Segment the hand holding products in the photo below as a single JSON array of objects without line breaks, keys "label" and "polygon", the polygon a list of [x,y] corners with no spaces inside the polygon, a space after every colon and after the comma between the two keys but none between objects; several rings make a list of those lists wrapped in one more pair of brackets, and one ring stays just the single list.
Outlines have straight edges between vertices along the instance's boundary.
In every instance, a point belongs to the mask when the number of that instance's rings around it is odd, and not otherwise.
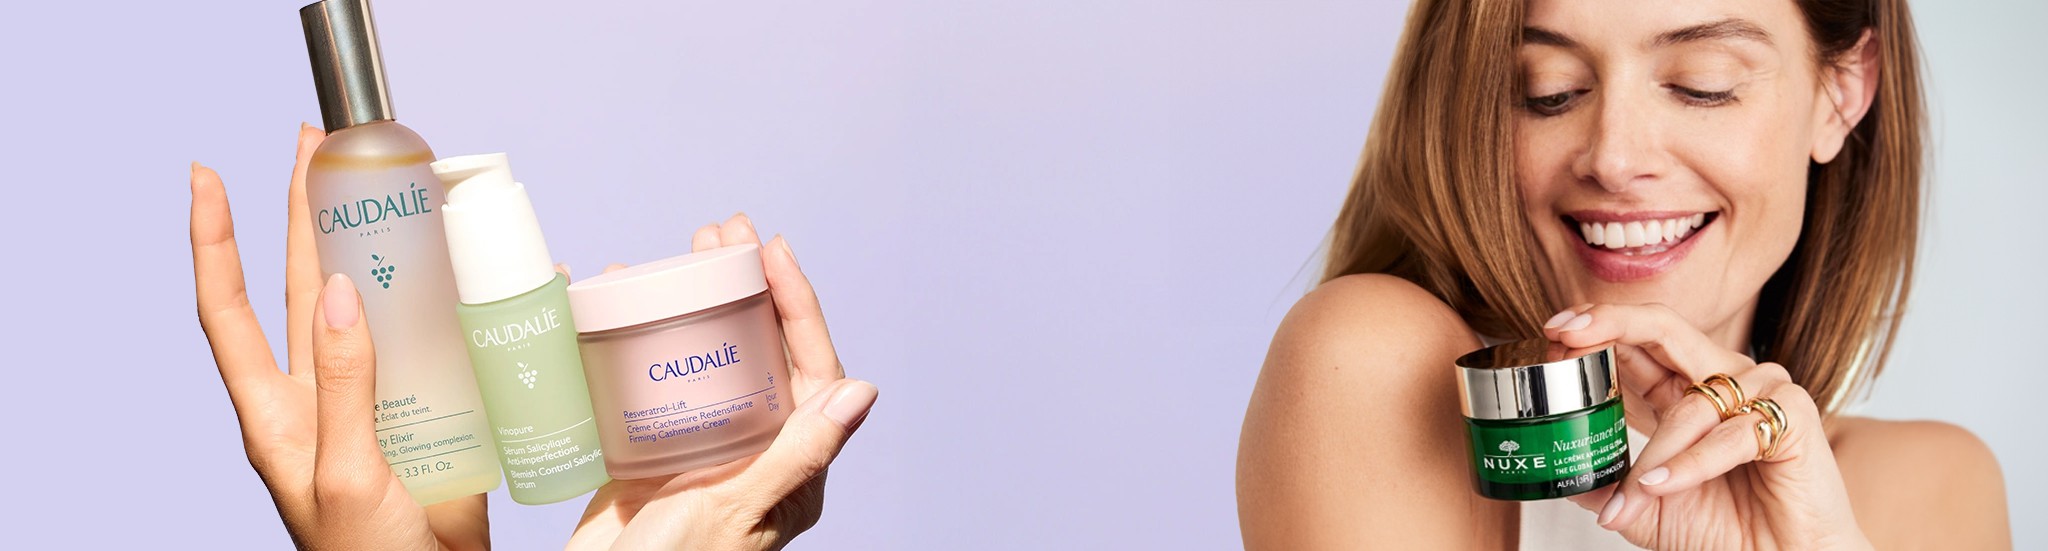
[{"label": "hand holding products", "polygon": [[[1564,311],[1544,328],[1545,337],[1570,351],[1622,346],[1634,353],[1613,355],[1613,364],[1639,415],[1659,420],[1629,468],[1631,472],[1608,490],[1586,492],[1567,498],[1588,509],[1599,511],[1596,522],[1638,545],[1687,549],[1723,547],[1733,542],[1808,542],[1821,533],[1843,548],[1871,548],[1860,529],[1818,405],[1809,390],[1796,383],[1784,365],[1760,361],[1720,345],[1671,308],[1661,305],[1593,304]],[[1693,384],[1713,384],[1725,392],[1732,415],[1725,417],[1709,395],[1685,392]],[[1560,381],[1546,386],[1569,398]],[[1712,382],[1716,375],[1728,376],[1730,382]],[[1758,432],[1767,425],[1776,436]]]},{"label": "hand holding products", "polygon": [[338,273],[325,288],[313,255],[311,218],[307,216],[302,175],[323,134],[315,128],[302,127],[291,192],[290,217],[286,267],[288,371],[279,371],[245,288],[225,190],[217,174],[195,163],[193,168],[191,235],[199,317],[242,430],[242,448],[269,492],[292,540],[306,548],[430,548],[438,544],[451,548],[488,548],[488,531],[483,523],[485,496],[473,495],[422,508],[384,463],[369,412],[377,371],[367,322],[351,279]]},{"label": "hand holding products", "polygon": [[[576,548],[604,548],[619,544],[634,547],[729,549],[776,549],[817,522],[821,513],[826,467],[863,421],[877,394],[873,384],[845,379],[814,291],[784,240],[777,238],[755,249],[775,315],[782,328],[788,373],[774,384],[786,389],[787,418],[765,451],[753,457],[688,471],[681,475],[614,481],[596,492],[569,546]],[[724,224],[705,227],[694,241],[700,253],[734,245],[750,245],[760,242],[747,218],[736,216]],[[585,358],[593,387],[599,386],[594,358]],[[757,358],[743,351],[740,362],[726,368],[748,365]],[[597,415],[623,415],[600,407]],[[633,368],[644,376],[650,364]],[[607,459],[614,452],[607,444]]]}]

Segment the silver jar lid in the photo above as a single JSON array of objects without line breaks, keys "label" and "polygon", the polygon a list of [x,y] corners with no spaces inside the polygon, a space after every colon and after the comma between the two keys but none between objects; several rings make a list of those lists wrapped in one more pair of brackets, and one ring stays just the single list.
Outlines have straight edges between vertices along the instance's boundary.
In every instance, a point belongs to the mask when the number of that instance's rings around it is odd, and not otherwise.
[{"label": "silver jar lid", "polygon": [[1472,352],[1457,359],[1463,413],[1467,418],[1496,420],[1533,418],[1581,410],[1606,402],[1617,395],[1612,347],[1570,354],[1562,345],[1542,338],[1509,342]]}]

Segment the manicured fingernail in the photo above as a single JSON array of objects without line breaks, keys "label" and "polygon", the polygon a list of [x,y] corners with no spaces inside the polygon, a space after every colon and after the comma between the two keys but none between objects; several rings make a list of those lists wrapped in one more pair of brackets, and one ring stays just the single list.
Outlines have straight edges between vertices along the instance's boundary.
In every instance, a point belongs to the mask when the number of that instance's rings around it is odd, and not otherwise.
[{"label": "manicured fingernail", "polygon": [[1576,316],[1576,312],[1569,310],[1565,310],[1555,315],[1546,322],[1543,327],[1547,329],[1555,328]]},{"label": "manicured fingernail", "polygon": [[1622,510],[1625,502],[1625,494],[1617,489],[1606,505],[1604,505],[1596,520],[1597,524],[1605,526],[1614,520]]},{"label": "manicured fingernail", "polygon": [[339,330],[347,330],[357,323],[359,316],[359,298],[351,280],[344,274],[336,273],[330,278],[322,292],[322,305],[325,321],[329,328]]},{"label": "manicured fingernail", "polygon": [[1670,472],[1664,467],[1660,467],[1643,474],[1639,479],[1639,483],[1646,486],[1650,486],[1658,484],[1668,480]]},{"label": "manicured fingernail", "polygon": [[566,278],[572,278],[570,267],[565,263],[557,263],[555,266],[555,270],[561,274]]},{"label": "manicured fingernail", "polygon": [[1590,314],[1578,314],[1569,321],[1564,323],[1559,329],[1561,331],[1574,331],[1586,328],[1592,321]]},{"label": "manicured fingernail", "polygon": [[857,380],[843,386],[826,404],[823,412],[827,417],[844,426],[849,427],[868,411],[878,395],[878,389],[870,383]]}]

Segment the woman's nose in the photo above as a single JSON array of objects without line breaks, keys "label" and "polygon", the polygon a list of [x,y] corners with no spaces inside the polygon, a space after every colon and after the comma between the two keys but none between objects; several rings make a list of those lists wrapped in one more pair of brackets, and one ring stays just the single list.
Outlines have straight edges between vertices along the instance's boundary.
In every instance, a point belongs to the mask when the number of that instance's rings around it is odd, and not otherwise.
[{"label": "woman's nose", "polygon": [[1575,176],[1612,192],[1625,192],[1635,186],[1654,181],[1664,176],[1669,164],[1668,157],[1661,148],[1662,137],[1652,110],[1655,106],[1644,94],[1603,92],[1597,100],[1588,139],[1573,165]]}]

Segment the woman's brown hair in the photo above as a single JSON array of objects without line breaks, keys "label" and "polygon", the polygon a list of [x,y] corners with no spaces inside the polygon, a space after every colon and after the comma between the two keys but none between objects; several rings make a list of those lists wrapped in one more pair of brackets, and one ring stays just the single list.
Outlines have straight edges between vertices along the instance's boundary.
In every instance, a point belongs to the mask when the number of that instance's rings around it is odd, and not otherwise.
[{"label": "woman's brown hair", "polygon": [[[1521,36],[1523,0],[1421,0],[1412,8],[1351,189],[1335,222],[1323,281],[1358,273],[1385,273],[1409,280],[1447,302],[1479,332],[1502,337],[1534,338],[1544,318],[1566,305],[1551,304],[1538,280],[1534,240],[1513,181],[1512,128],[1519,91],[1515,59]],[[1867,29],[1881,59],[1874,102],[1831,163],[1810,165],[1804,226],[1793,253],[1764,286],[1751,339],[1759,360],[1783,363],[1825,410],[1833,413],[1882,369],[1910,287],[1921,206],[1925,122],[1914,33],[1905,0],[1795,0],[1806,20],[1818,64],[1833,64],[1857,45]]]}]

